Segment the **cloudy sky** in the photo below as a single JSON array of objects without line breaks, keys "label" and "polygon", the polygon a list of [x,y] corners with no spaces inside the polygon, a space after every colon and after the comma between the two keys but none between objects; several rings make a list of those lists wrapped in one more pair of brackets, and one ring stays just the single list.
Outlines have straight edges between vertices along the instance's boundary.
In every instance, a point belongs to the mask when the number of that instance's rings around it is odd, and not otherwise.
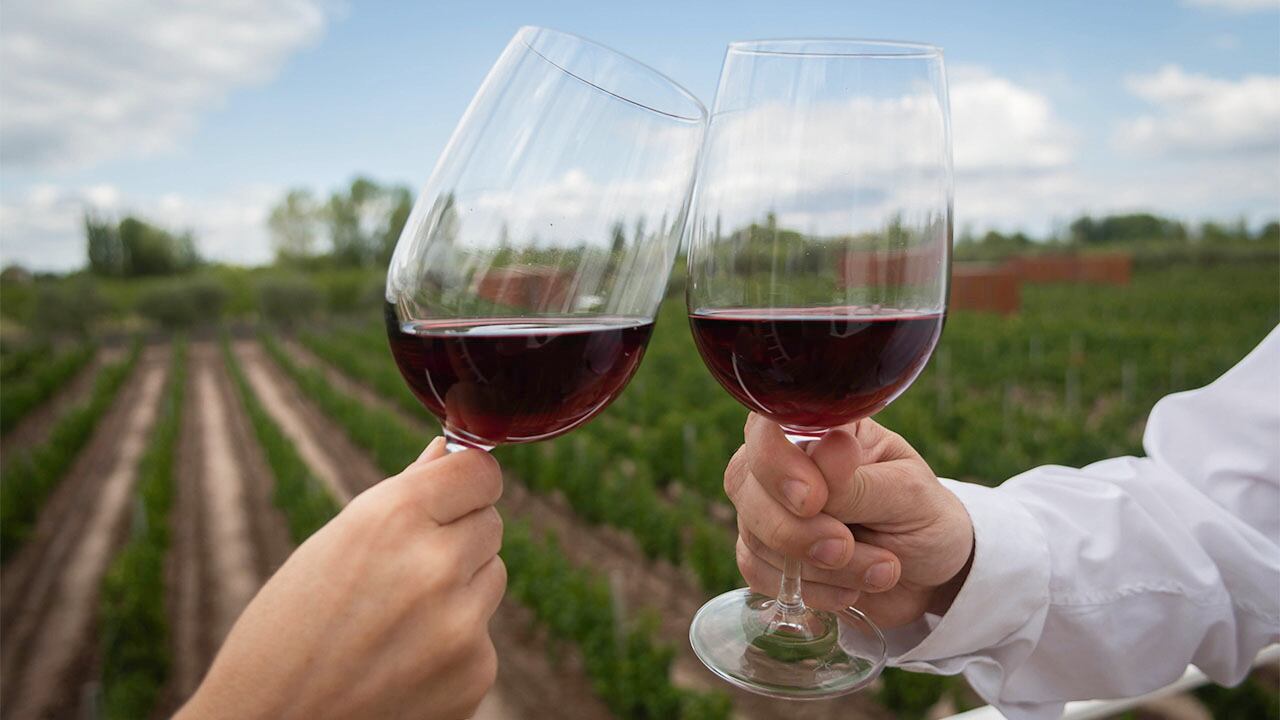
[{"label": "cloudy sky", "polygon": [[1280,216],[1280,0],[1169,0],[1055,3],[999,2],[679,2],[341,3],[336,0],[259,0],[207,2],[147,2],[143,0],[13,0],[0,7],[0,260],[42,269],[70,269],[84,264],[80,219],[86,208],[108,213],[135,212],[169,226],[194,230],[206,257],[252,264],[270,259],[264,214],[287,187],[304,186],[326,193],[358,173],[420,187],[485,71],[519,25],[538,24],[586,35],[648,62],[682,82],[710,106],[725,44],[734,39],[793,36],[838,36],[913,39],[944,45],[950,72],[956,161],[956,216],[959,227],[1051,231],[1081,211],[1150,210],[1192,220],[1245,217],[1254,224]]}]

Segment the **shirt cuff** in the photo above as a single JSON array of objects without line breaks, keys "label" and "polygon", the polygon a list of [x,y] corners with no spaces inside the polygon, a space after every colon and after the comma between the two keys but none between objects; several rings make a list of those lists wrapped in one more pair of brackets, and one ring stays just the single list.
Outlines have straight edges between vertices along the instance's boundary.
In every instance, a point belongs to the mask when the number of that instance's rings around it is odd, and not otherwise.
[{"label": "shirt cuff", "polygon": [[936,661],[974,655],[999,646],[1039,614],[1049,601],[1050,557],[1043,529],[1027,509],[1015,499],[993,488],[941,478],[942,484],[960,499],[971,517],[974,533],[974,557],[968,576],[948,611],[943,617],[929,616],[914,625],[889,633],[891,664],[944,672],[948,670],[932,666]]}]

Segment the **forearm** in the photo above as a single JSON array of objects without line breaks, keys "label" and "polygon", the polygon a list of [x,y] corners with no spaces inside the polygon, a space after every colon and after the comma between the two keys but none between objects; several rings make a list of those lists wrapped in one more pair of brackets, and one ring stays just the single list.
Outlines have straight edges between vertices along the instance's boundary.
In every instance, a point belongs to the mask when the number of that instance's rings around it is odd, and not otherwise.
[{"label": "forearm", "polygon": [[974,566],[947,613],[891,634],[897,655],[894,663],[913,669],[951,674],[964,672],[979,694],[1014,717],[1053,717],[1062,702],[1075,699],[1129,696],[1153,690],[1177,678],[1191,661],[1219,682],[1232,683],[1244,676],[1255,653],[1280,634],[1280,609],[1273,589],[1280,585],[1280,549],[1270,540],[1150,460],[1120,458],[1079,470],[1051,467],[1033,470],[995,490],[948,482],[970,512],[975,534]]}]

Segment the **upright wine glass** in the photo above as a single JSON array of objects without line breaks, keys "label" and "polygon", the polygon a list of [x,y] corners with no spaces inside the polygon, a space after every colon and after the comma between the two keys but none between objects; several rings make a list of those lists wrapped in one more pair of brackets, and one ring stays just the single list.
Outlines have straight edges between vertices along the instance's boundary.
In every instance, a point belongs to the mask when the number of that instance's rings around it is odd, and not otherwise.
[{"label": "upright wine glass", "polygon": [[[941,49],[924,44],[850,40],[774,40],[732,43],[728,48],[706,138],[690,220],[688,308],[695,343],[714,377],[739,403],[781,425],[792,442],[807,443],[834,427],[872,415],[904,391],[925,365],[941,333],[948,293],[952,182],[948,99]],[[787,557],[777,598],[737,590],[712,599],[696,616],[689,631],[693,648],[708,667],[731,683],[765,695],[817,699],[853,692],[877,677],[885,661],[885,641],[879,629],[854,607],[836,615],[805,607],[801,594],[801,562]]]},{"label": "upright wine glass", "polygon": [[413,392],[442,423],[450,451],[540,440],[567,432],[602,411],[621,391],[640,362],[678,248],[707,111],[690,93],[658,72],[601,45],[558,31],[527,27],[516,33],[472,100],[414,208],[397,245],[387,274],[385,318],[393,356]]}]

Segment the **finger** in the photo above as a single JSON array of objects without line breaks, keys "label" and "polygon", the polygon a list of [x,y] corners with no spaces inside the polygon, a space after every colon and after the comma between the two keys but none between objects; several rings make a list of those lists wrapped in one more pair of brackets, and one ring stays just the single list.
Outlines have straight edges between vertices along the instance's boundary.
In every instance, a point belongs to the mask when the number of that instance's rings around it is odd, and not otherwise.
[{"label": "finger", "polygon": [[452,576],[468,582],[479,569],[496,556],[501,547],[503,522],[496,509],[490,506],[473,512],[449,524],[439,528],[431,541],[434,548],[445,548],[449,555],[448,559]]},{"label": "finger", "polygon": [[[852,557],[844,568],[837,570],[830,570],[807,564],[803,564],[802,579],[867,592],[884,592],[895,587],[901,576],[901,562],[894,553],[881,547],[856,540]],[[740,527],[740,537],[746,547],[763,561],[780,571],[784,560],[781,554],[765,545],[752,534],[742,532]]]},{"label": "finger", "polygon": [[731,502],[736,502],[736,498],[743,483],[750,474],[746,446],[742,444],[727,463],[724,478],[724,489]]},{"label": "finger", "polygon": [[415,460],[414,464],[425,463],[444,457],[447,453],[447,441],[442,437],[437,435],[426,447],[419,457]]},{"label": "finger", "polygon": [[[755,555],[740,541],[738,545],[738,568],[753,592],[773,597],[778,593],[782,576],[779,570],[765,562]],[[859,591],[819,582],[805,582],[802,590],[805,604],[822,610],[837,611],[854,604],[861,598]]]},{"label": "finger", "polygon": [[468,601],[476,603],[480,618],[486,622],[496,611],[505,593],[508,574],[503,560],[496,554],[477,570],[467,585]]},{"label": "finger", "polygon": [[496,460],[490,454],[477,450],[469,449],[458,452],[448,453],[429,462],[415,462],[394,478],[388,481],[399,492],[404,492],[438,524],[446,525],[469,513],[496,503],[502,492],[501,472]]},{"label": "finger", "polygon": [[[911,592],[895,593],[863,594],[854,605],[882,629],[896,628],[919,619],[928,608],[923,599],[928,596],[923,593]],[[807,584],[804,589],[807,602],[808,588]]]},{"label": "finger", "polygon": [[841,568],[847,563],[854,549],[854,537],[847,526],[829,515],[823,514],[808,518],[797,517],[766,492],[752,475],[741,484],[735,504],[744,528],[769,546],[793,557],[828,568]]},{"label": "finger", "polygon": [[795,514],[804,517],[815,516],[827,501],[827,488],[821,472],[804,450],[787,439],[780,426],[757,414],[751,413],[744,429],[748,460],[752,474],[772,497]]}]

